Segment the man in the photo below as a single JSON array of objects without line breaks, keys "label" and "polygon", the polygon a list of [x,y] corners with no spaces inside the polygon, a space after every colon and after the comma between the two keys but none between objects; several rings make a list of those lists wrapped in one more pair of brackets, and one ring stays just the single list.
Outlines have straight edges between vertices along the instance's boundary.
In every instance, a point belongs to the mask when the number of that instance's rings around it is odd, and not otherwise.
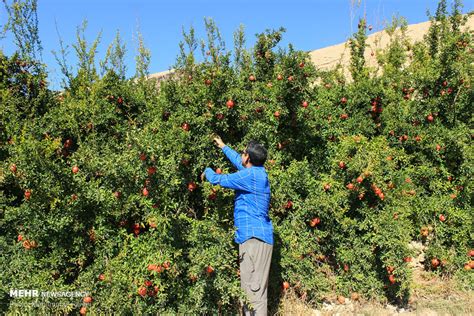
[{"label": "man", "polygon": [[251,306],[244,305],[244,315],[267,315],[267,295],[268,281],[273,245],[273,226],[268,214],[270,199],[270,188],[267,174],[264,166],[267,156],[267,151],[262,145],[254,141],[250,141],[244,151],[240,155],[225,144],[218,135],[214,140],[216,144],[238,170],[235,174],[217,174],[210,168],[206,168],[203,174],[211,184],[235,190],[236,194],[234,206],[234,223],[236,227],[235,240],[239,245],[239,255],[241,286],[247,295]]}]

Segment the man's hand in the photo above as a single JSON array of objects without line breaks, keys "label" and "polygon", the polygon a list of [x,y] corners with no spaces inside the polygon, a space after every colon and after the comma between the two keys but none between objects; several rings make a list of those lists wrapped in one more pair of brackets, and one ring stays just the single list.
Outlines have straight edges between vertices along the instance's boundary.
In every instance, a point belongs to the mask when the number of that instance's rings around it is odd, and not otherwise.
[{"label": "man's hand", "polygon": [[215,144],[220,148],[222,149],[225,145],[225,144],[220,137],[221,136],[216,135],[213,139]]},{"label": "man's hand", "polygon": [[205,173],[204,171],[201,175],[201,181],[204,182],[205,180]]}]

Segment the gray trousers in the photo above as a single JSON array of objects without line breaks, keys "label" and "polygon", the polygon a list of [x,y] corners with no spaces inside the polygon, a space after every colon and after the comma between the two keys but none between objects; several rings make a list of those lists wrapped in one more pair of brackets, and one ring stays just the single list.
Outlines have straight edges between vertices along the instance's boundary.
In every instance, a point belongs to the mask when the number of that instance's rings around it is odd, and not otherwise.
[{"label": "gray trousers", "polygon": [[241,287],[247,295],[251,306],[243,305],[243,311],[244,315],[267,316],[267,294],[269,274],[273,246],[255,238],[252,238],[239,245],[239,255],[240,269]]}]

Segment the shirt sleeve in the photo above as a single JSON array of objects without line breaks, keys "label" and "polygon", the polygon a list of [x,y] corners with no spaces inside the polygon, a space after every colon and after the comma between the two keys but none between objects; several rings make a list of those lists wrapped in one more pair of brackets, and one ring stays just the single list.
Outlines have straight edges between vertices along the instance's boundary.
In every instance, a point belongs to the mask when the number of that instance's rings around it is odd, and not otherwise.
[{"label": "shirt sleeve", "polygon": [[247,170],[238,171],[238,172],[230,174],[218,174],[214,172],[211,168],[205,168],[205,174],[206,178],[211,184],[215,185],[219,184],[222,187],[236,190],[247,191],[247,192],[251,191],[251,173]]},{"label": "shirt sleeve", "polygon": [[242,166],[242,162],[241,155],[229,147],[230,146],[225,145],[222,149],[222,150],[226,156],[231,162],[238,170],[244,170],[245,168],[246,167]]}]

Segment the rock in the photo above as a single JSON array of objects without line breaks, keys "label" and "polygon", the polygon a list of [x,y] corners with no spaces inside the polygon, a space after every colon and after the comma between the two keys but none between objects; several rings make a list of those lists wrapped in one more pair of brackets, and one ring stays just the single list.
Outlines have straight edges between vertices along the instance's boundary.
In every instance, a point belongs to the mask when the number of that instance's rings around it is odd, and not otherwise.
[{"label": "rock", "polygon": [[388,310],[395,312],[397,311],[397,307],[393,305],[389,304],[387,304],[386,307]]}]

